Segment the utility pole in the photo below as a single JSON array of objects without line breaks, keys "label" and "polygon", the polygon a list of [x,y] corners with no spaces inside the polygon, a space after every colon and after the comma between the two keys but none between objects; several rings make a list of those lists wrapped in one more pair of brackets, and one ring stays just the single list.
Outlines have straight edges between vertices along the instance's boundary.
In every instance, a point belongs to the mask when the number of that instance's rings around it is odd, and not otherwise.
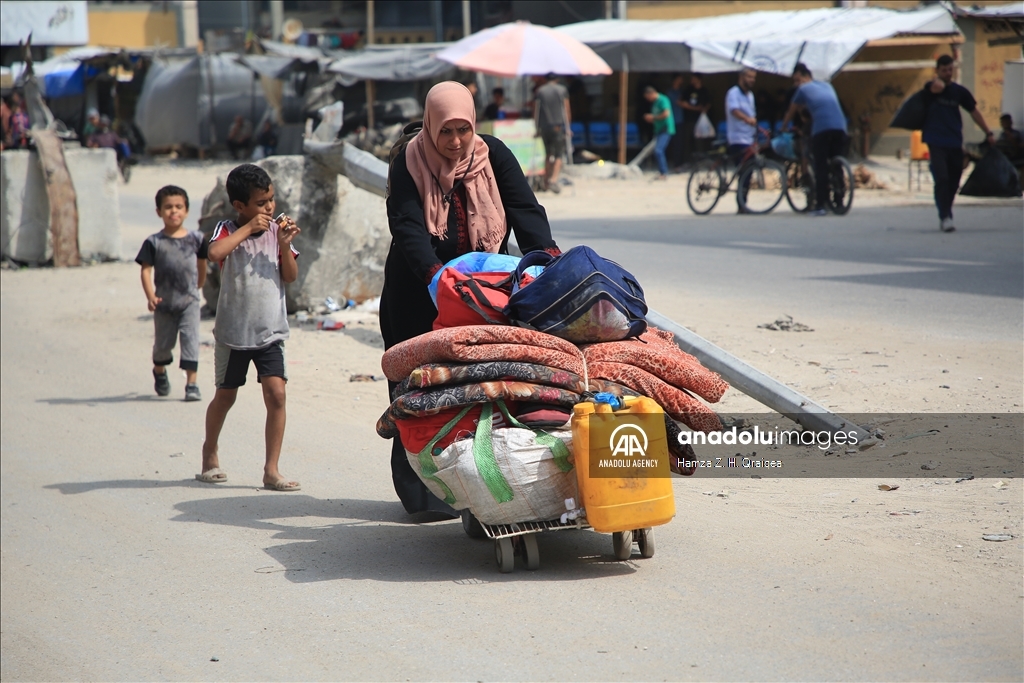
[{"label": "utility pole", "polygon": [[[375,83],[371,80],[366,80],[367,120],[367,128],[372,131],[375,126],[374,108],[375,96]],[[374,13],[374,0],[367,0],[367,19],[366,42],[369,47],[375,44],[374,27],[375,20]]]},{"label": "utility pole", "polygon": [[432,0],[431,4],[434,23],[435,37],[435,42],[444,42],[444,27],[443,4],[441,0]]},{"label": "utility pole", "polygon": [[471,15],[470,0],[462,0],[462,11],[463,33],[463,37],[467,37],[472,33],[471,22]]},{"label": "utility pole", "polygon": [[282,37],[282,28],[284,20],[284,4],[283,0],[270,0],[271,22],[271,33],[273,40],[280,41]]}]

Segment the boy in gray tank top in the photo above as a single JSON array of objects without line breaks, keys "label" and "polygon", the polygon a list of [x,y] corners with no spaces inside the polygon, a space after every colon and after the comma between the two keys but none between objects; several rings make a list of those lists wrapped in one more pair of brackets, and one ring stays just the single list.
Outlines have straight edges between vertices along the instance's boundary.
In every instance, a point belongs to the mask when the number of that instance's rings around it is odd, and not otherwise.
[{"label": "boy in gray tank top", "polygon": [[228,412],[236,400],[238,388],[245,384],[249,363],[255,364],[267,411],[266,434],[266,458],[263,478],[264,488],[279,491],[298,491],[301,485],[282,476],[278,468],[286,417],[286,375],[283,343],[289,337],[284,284],[295,281],[298,275],[297,252],[291,243],[300,230],[290,218],[283,216],[273,219],[276,206],[272,181],[263,169],[249,163],[232,169],[227,178],[226,187],[232,206],[238,213],[237,220],[220,222],[211,237],[208,257],[220,264],[221,282],[214,333],[216,393],[208,408],[201,474],[195,475],[198,480],[213,484],[227,482],[227,476],[219,467],[218,439]]}]

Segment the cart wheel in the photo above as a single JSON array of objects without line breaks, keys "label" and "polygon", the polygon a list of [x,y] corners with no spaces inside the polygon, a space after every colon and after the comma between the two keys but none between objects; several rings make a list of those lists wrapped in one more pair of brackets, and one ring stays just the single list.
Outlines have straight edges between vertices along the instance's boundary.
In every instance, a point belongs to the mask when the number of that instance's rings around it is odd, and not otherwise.
[{"label": "cart wheel", "polygon": [[650,558],[654,556],[655,550],[655,540],[652,528],[645,528],[636,531],[638,547],[642,558]]},{"label": "cart wheel", "polygon": [[468,509],[462,509],[461,514],[462,524],[465,532],[470,538],[479,539],[484,538],[486,535],[481,524]]},{"label": "cart wheel", "polygon": [[613,541],[614,555],[616,559],[622,561],[630,559],[632,553],[633,531],[613,532]]},{"label": "cart wheel", "polygon": [[498,568],[501,573],[511,573],[514,568],[514,551],[512,541],[510,538],[495,539],[495,557]]},{"label": "cart wheel", "polygon": [[531,533],[521,537],[522,541],[522,553],[527,570],[538,570],[540,563],[539,550],[536,538],[536,534]]}]

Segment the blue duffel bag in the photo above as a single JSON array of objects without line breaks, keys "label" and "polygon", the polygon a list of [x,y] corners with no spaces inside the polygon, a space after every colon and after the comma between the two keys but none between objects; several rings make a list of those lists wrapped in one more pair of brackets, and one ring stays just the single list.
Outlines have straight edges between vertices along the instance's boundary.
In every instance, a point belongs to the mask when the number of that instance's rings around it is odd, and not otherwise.
[{"label": "blue duffel bag", "polygon": [[[504,313],[514,324],[557,336],[577,344],[616,341],[641,335],[647,328],[645,317],[648,310],[642,289],[634,276],[617,264],[600,256],[587,246],[577,246],[556,257],[542,251],[532,252],[523,257],[513,274],[513,291]],[[522,274],[527,268],[538,265],[544,266],[543,272],[527,286],[521,286]]]}]

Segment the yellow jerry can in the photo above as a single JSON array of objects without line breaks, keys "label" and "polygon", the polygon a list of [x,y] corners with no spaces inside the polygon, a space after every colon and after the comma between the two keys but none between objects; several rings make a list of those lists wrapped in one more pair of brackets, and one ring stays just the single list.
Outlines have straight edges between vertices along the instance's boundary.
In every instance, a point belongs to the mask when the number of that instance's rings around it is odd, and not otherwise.
[{"label": "yellow jerry can", "polygon": [[674,495],[670,477],[668,448],[663,409],[654,401],[645,397],[625,397],[623,407],[616,411],[607,403],[586,402],[575,405],[571,422],[574,464],[577,475],[579,492],[589,525],[599,532],[621,532],[647,528],[668,523],[675,515]]}]

